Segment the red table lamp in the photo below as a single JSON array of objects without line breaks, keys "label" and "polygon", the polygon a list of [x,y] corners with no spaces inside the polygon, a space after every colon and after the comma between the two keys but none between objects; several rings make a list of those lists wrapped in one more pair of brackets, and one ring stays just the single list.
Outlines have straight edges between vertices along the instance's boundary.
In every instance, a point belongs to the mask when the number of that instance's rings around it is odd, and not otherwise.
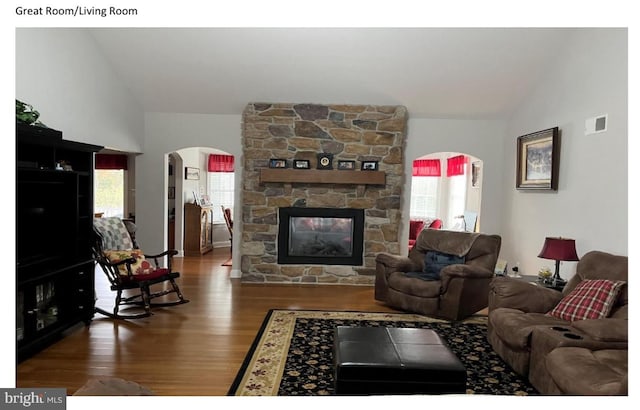
[{"label": "red table lamp", "polygon": [[575,241],[574,239],[570,239],[558,237],[559,238],[551,237],[546,237],[543,247],[538,257],[546,259],[556,260],[555,271],[553,278],[553,282],[564,282],[564,280],[560,277],[559,272],[560,261],[578,261],[579,259],[576,252]]}]

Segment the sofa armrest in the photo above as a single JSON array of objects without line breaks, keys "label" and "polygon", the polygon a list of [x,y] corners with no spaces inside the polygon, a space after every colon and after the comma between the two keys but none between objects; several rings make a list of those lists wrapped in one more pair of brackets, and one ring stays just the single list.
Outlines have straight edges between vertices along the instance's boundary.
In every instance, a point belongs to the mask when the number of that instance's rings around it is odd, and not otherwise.
[{"label": "sofa armrest", "polygon": [[415,266],[416,264],[408,257],[404,257],[390,254],[386,253],[379,253],[376,257],[376,262],[378,266],[383,268],[384,272],[388,275],[394,272],[402,272],[421,271],[423,267],[419,266]]},{"label": "sofa armrest", "polygon": [[532,368],[529,374],[531,379],[532,374],[535,370],[540,368],[539,363],[543,362],[546,355],[555,349],[561,347],[577,347],[591,350],[614,349],[616,350],[628,348],[628,343],[624,342],[606,342],[593,339],[572,326],[565,327],[563,326],[534,326],[531,333],[531,353],[530,360]]},{"label": "sofa armrest", "polygon": [[521,310],[526,313],[546,313],[556,306],[563,296],[561,292],[512,278],[504,277],[496,277],[491,282],[489,288],[489,294],[488,307],[489,311],[499,308],[504,307]]},{"label": "sofa armrest", "polygon": [[571,326],[587,335],[594,340],[606,342],[628,342],[628,320],[626,319],[602,318],[604,319],[590,319],[575,321],[571,323]]}]

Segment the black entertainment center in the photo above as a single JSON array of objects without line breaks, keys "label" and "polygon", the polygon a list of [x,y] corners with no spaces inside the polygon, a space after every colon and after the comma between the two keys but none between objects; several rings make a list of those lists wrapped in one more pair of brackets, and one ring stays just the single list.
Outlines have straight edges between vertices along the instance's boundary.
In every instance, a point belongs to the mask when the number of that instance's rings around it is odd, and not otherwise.
[{"label": "black entertainment center", "polygon": [[49,128],[16,123],[16,327],[17,361],[20,362],[60,337],[64,331],[81,322],[90,323],[94,313],[94,263],[91,250],[93,211],[93,182],[94,154],[103,147],[64,140],[61,132]]}]

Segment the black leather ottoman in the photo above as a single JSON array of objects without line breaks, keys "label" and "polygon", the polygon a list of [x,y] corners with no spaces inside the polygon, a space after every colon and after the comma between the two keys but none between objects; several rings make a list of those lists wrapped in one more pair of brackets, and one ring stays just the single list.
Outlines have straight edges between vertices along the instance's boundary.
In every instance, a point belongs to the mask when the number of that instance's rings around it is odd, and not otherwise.
[{"label": "black leather ottoman", "polygon": [[337,327],[334,332],[334,377],[336,394],[341,395],[434,394],[466,394],[466,371],[463,365],[435,331],[426,329],[366,327]]}]

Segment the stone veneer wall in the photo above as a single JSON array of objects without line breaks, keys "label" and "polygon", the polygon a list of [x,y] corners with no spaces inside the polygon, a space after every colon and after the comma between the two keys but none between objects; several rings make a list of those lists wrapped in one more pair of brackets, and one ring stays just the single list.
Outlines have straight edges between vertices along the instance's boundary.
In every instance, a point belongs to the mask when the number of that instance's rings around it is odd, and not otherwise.
[{"label": "stone veneer wall", "polygon": [[[244,175],[242,194],[242,212],[241,269],[243,282],[277,282],[329,284],[350,284],[373,285],[375,276],[375,256],[380,252],[399,254],[399,226],[401,222],[400,204],[404,179],[403,153],[407,122],[407,109],[400,106],[290,104],[250,103],[243,112],[243,157]],[[278,208],[301,205],[309,207],[338,208],[365,208],[364,266],[318,265],[278,265],[277,257]],[[290,168],[292,159],[308,159],[313,170],[317,165],[317,153],[332,153],[334,169],[338,160],[355,160],[357,170],[349,172],[360,172],[361,160],[379,161],[379,170],[386,173],[386,185],[364,185],[277,183],[259,184],[260,169],[268,167],[270,158],[288,159]]]}]

